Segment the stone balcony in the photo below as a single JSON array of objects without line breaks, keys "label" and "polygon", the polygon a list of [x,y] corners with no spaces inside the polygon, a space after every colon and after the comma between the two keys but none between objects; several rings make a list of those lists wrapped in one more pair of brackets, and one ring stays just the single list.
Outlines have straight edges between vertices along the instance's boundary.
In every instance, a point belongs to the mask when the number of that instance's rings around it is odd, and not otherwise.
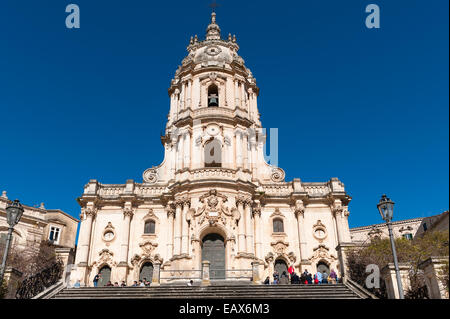
[{"label": "stone balcony", "polygon": [[212,118],[233,120],[237,117],[251,122],[249,115],[244,108],[236,107],[236,109],[232,109],[224,107],[204,107],[193,110],[191,108],[187,108],[179,112],[177,116],[174,121],[175,123],[180,122],[189,118],[195,119]]}]

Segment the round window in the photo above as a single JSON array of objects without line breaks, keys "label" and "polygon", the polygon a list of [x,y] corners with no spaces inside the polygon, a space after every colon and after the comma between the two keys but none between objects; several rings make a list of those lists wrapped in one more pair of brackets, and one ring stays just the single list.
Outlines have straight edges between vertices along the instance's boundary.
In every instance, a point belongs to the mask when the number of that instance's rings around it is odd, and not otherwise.
[{"label": "round window", "polygon": [[114,232],[110,230],[109,230],[105,232],[103,237],[104,237],[105,240],[108,241],[112,240],[114,237]]},{"label": "round window", "polygon": [[317,239],[324,239],[326,237],[326,233],[324,229],[320,228],[319,228],[315,230],[314,234]]}]

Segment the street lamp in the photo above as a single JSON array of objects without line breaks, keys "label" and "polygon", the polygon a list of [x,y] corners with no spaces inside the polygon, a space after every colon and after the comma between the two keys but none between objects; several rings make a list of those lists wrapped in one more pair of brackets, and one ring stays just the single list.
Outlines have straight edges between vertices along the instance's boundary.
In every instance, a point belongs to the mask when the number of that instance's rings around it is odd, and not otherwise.
[{"label": "street lamp", "polygon": [[15,225],[19,222],[24,210],[18,199],[16,199],[6,207],[7,222],[9,225],[7,239],[2,263],[0,271],[0,285],[2,284],[6,266],[6,262],[11,243],[12,235],[13,230]]},{"label": "street lamp", "polygon": [[388,228],[391,245],[393,256],[398,288],[399,292],[399,298],[404,300],[404,295],[400,273],[398,265],[396,250],[395,245],[394,238],[392,230],[391,221],[393,217],[393,210],[394,202],[392,201],[384,194],[377,205],[378,210],[382,218],[386,223]]}]

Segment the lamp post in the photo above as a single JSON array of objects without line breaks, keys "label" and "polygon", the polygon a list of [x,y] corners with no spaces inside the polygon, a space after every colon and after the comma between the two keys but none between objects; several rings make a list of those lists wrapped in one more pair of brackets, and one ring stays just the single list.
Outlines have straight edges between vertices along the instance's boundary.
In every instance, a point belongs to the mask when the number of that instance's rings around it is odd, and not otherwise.
[{"label": "lamp post", "polygon": [[6,207],[7,222],[9,225],[7,239],[1,267],[0,272],[0,285],[2,284],[6,266],[6,262],[11,243],[12,235],[13,230],[15,225],[19,222],[24,210],[18,199],[16,199]]},{"label": "lamp post", "polygon": [[398,265],[397,256],[391,222],[393,215],[393,210],[394,202],[392,201],[384,194],[377,205],[378,210],[382,218],[386,223],[388,228],[391,246],[393,256],[398,288],[399,292],[399,298],[404,300],[404,295],[401,278],[399,269]]}]

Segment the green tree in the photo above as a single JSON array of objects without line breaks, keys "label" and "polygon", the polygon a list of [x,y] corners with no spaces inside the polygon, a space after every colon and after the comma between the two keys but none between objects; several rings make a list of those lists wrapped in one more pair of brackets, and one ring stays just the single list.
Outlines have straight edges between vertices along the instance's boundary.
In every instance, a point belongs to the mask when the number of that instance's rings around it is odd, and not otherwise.
[{"label": "green tree", "polygon": [[[421,299],[426,298],[427,294],[423,273],[419,268],[420,263],[433,256],[448,256],[448,247],[449,231],[436,231],[427,233],[420,237],[410,240],[398,237],[395,241],[399,263],[405,262],[411,264],[410,273],[411,286],[406,293],[405,298],[412,299]],[[351,250],[348,255],[348,268],[350,278],[366,288],[365,283],[368,274],[365,271],[367,265],[372,264],[378,265],[380,270],[389,263],[394,262],[389,239],[375,239],[369,243]],[[381,279],[380,288],[373,288],[369,290],[380,298],[387,298],[385,284]],[[448,268],[442,270],[442,278],[447,278],[447,286],[448,284]]]}]

